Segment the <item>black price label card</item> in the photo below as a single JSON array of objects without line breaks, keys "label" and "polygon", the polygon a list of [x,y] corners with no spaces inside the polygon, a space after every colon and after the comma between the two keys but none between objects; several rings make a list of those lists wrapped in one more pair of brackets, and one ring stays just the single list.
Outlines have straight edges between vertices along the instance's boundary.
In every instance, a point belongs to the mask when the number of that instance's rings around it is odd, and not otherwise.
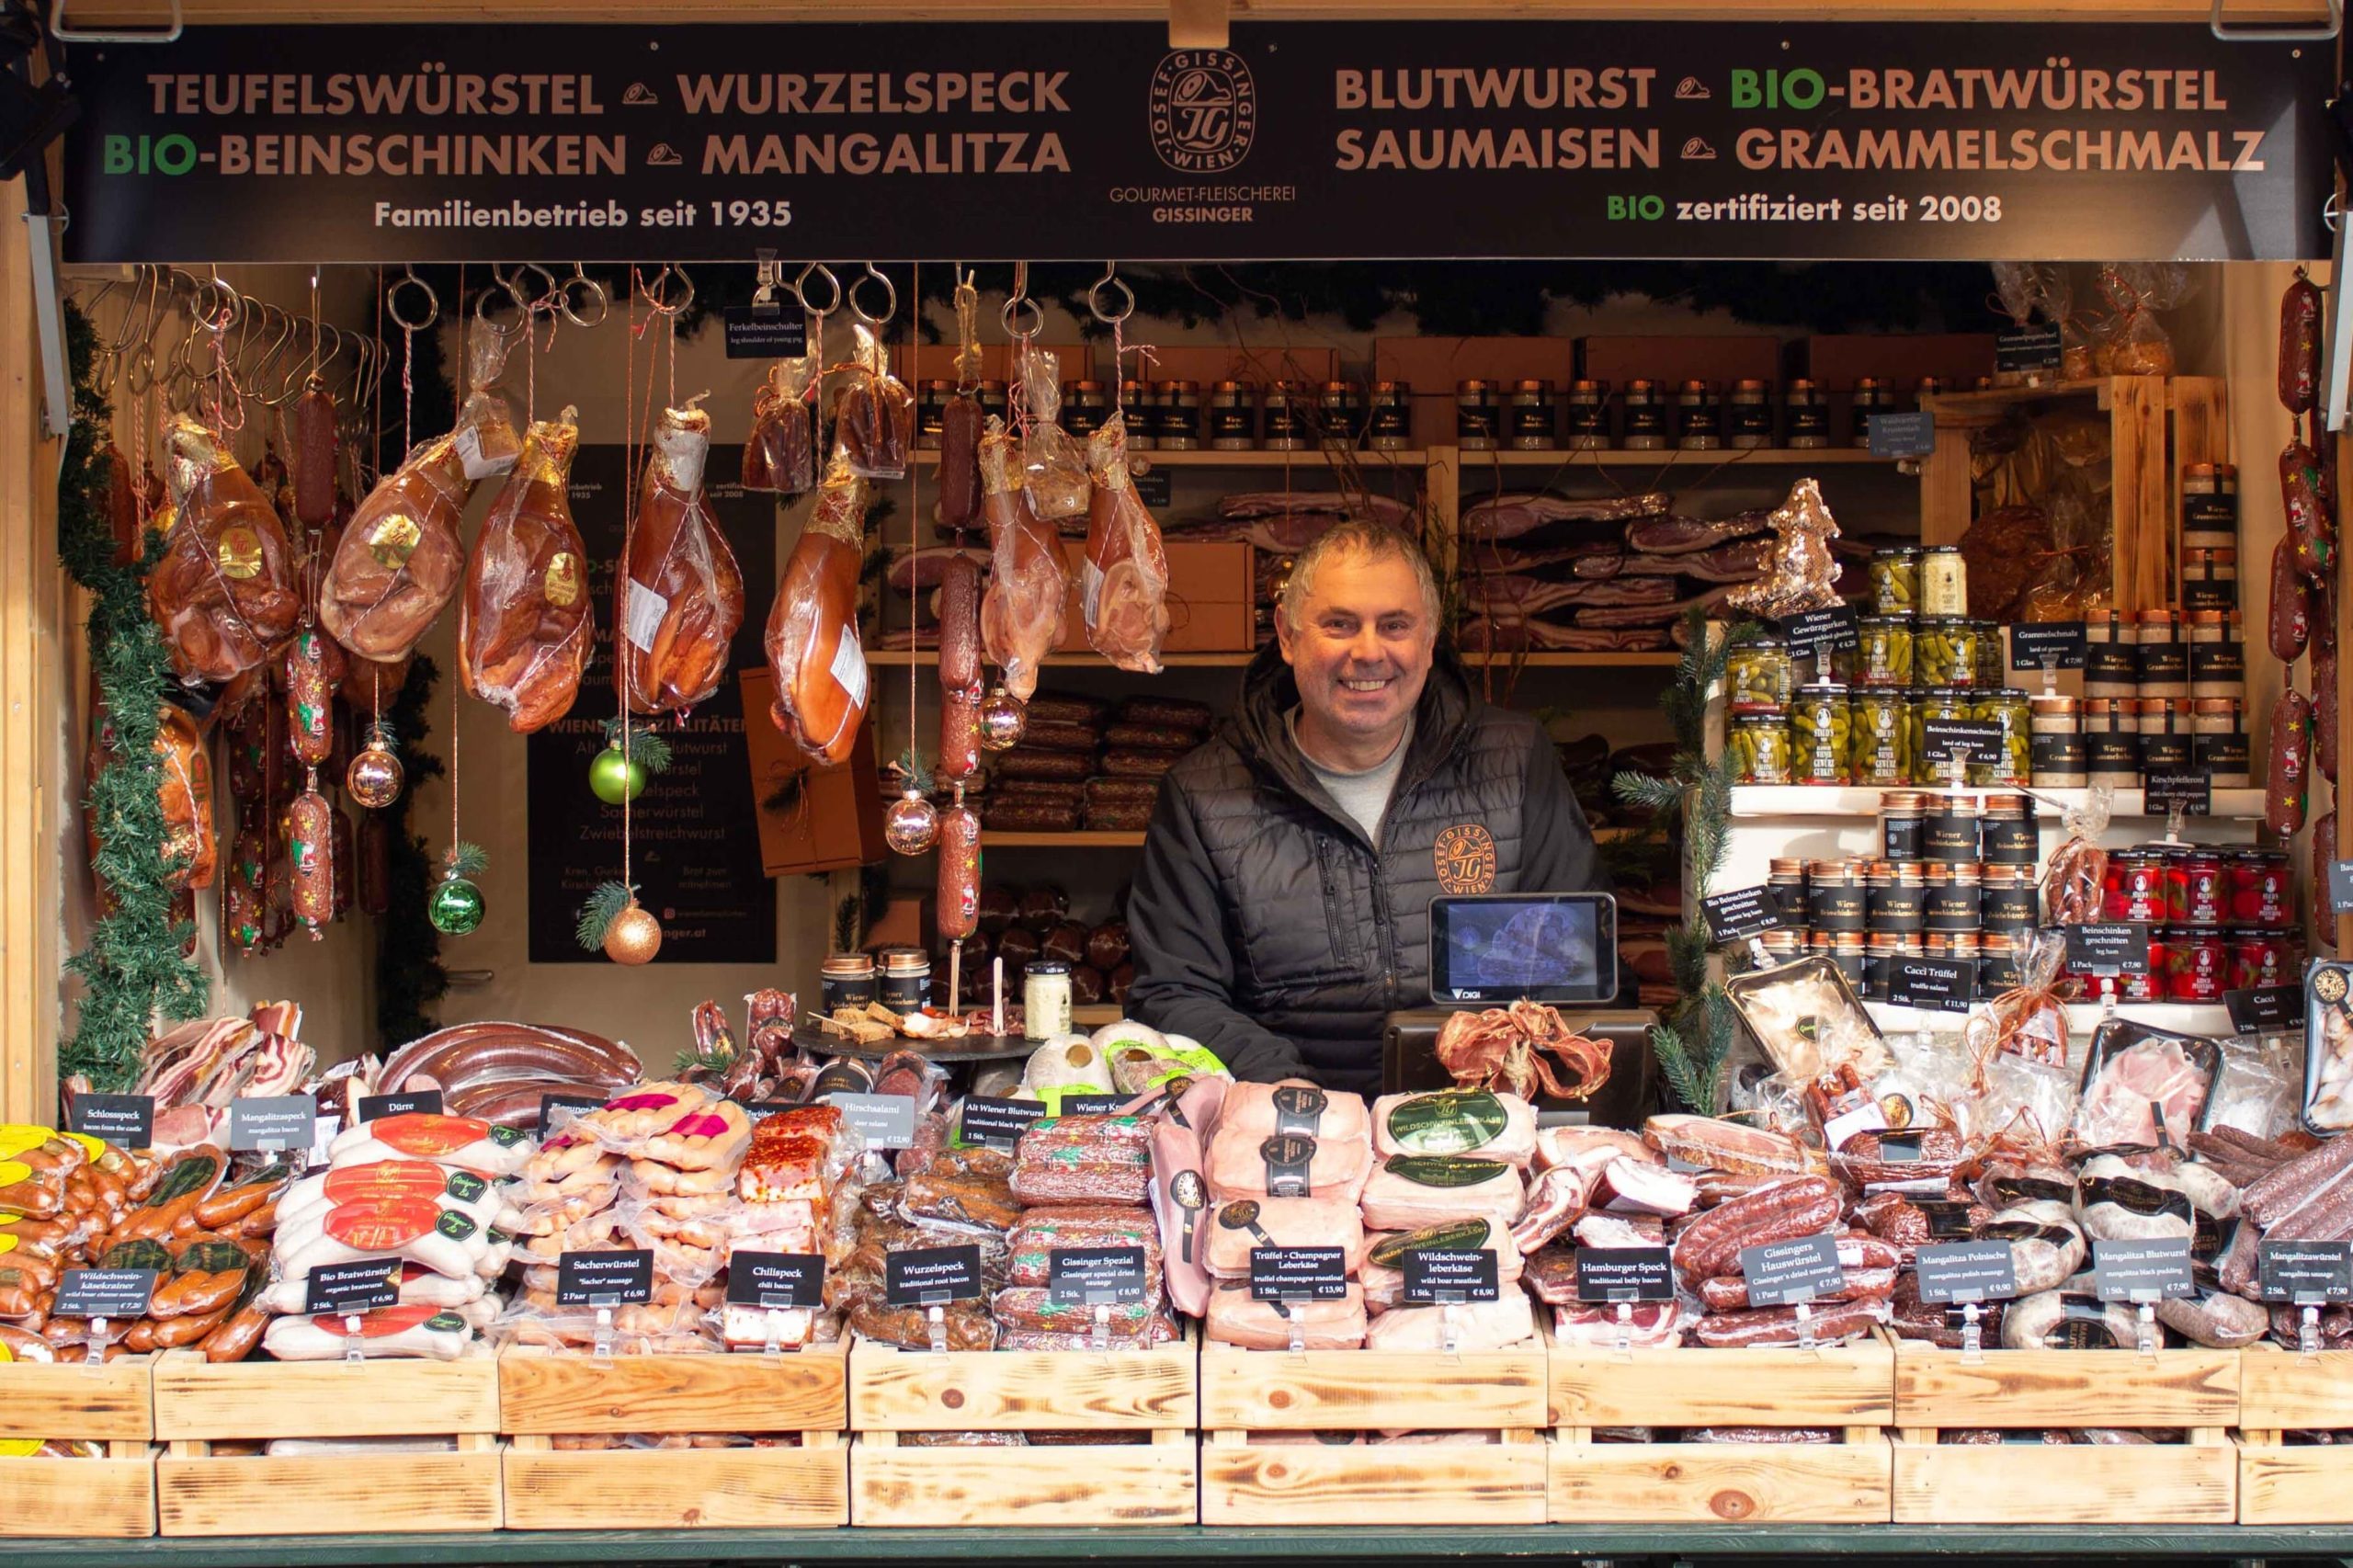
[{"label": "black price label card", "polygon": [[1500,1300],[1497,1256],[1492,1249],[1430,1249],[1409,1250],[1402,1258],[1403,1299],[1408,1305],[1434,1305],[1492,1302]]},{"label": "black price label card", "polygon": [[806,317],[796,302],[779,307],[736,306],[723,309],[724,355],[727,359],[799,358],[807,352]]},{"label": "black price label card", "polygon": [[2064,926],[2067,965],[2073,971],[2098,975],[2137,975],[2150,972],[2148,924],[2136,922],[2091,924]]},{"label": "black price label card", "polygon": [[398,1304],[402,1259],[388,1256],[315,1267],[306,1278],[303,1312],[310,1313],[356,1314]]},{"label": "black price label card", "polygon": [[2303,1305],[2353,1301],[2353,1244],[2342,1241],[2268,1241],[2258,1244],[2260,1293],[2264,1300]]},{"label": "black price label card", "polygon": [[845,1121],[861,1135],[870,1150],[902,1150],[914,1146],[916,1102],[908,1096],[841,1093],[829,1094],[825,1099],[842,1111]]},{"label": "black price label card", "polygon": [[2302,1028],[2305,1022],[2304,989],[2300,984],[2226,990],[2223,1000],[2234,1032],[2244,1034],[2291,1032]]},{"label": "black price label card", "polygon": [[1148,472],[1131,476],[1133,487],[1139,499],[1147,508],[1165,509],[1173,505],[1173,471],[1155,467]]},{"label": "black price label card", "polygon": [[2196,1290],[2191,1273],[2190,1241],[2188,1236],[2130,1241],[2093,1241],[2095,1291],[2100,1301],[2112,1302],[2194,1296]]},{"label": "black price label card", "polygon": [[1784,618],[1778,622],[1793,658],[1818,658],[1824,651],[1845,652],[1859,647],[1859,626],[1855,611],[1849,606],[1842,605]]},{"label": "black price label card", "polygon": [[1262,1301],[1341,1300],[1347,1296],[1347,1265],[1346,1249],[1339,1247],[1267,1247],[1252,1248],[1250,1255],[1250,1289],[1252,1299]]},{"label": "black price label card", "polygon": [[2086,627],[2082,620],[2036,623],[2017,623],[2010,628],[2010,663],[2012,670],[2022,672],[2040,670],[2047,666],[2066,669],[2081,669],[2086,664]]},{"label": "black price label card", "polygon": [[1704,895],[1701,907],[1713,942],[1720,944],[1745,939],[1781,926],[1786,923],[1778,899],[1769,887],[1758,886]]},{"label": "black price label card", "polygon": [[1944,960],[1899,956],[1889,964],[1891,1004],[1929,1010],[1967,1014],[1975,994],[1976,960]]},{"label": "black price label card", "polygon": [[653,1253],[649,1250],[594,1252],[565,1252],[560,1255],[556,1295],[557,1306],[589,1306],[647,1303],[653,1297]]},{"label": "black price label card", "polygon": [[900,1249],[886,1252],[886,1302],[894,1306],[926,1306],[980,1297],[983,1292],[979,1248],[975,1245]]},{"label": "black price label card", "polygon": [[2055,324],[2008,327],[1995,334],[1995,362],[1997,373],[2022,374],[2058,370],[2063,363],[2060,328]]},{"label": "black price label card", "polygon": [[1117,1114],[1134,1096],[1100,1093],[1063,1094],[1059,1099],[1056,1114],[1061,1116],[1102,1115]]},{"label": "black price label card", "polygon": [[1922,724],[1924,758],[1932,765],[1944,766],[1995,757],[2006,738],[2003,724],[1994,721],[1927,720]]},{"label": "black price label card", "polygon": [[965,1142],[1010,1151],[1016,1147],[1022,1133],[1046,1116],[1043,1102],[969,1095],[962,1103],[961,1135]]},{"label": "black price label card", "polygon": [[2353,914],[2353,860],[2339,859],[2331,864],[2329,878],[2329,893],[2331,913],[2340,915]]},{"label": "black price label card", "polygon": [[309,1095],[234,1098],[230,1105],[230,1145],[233,1150],[267,1152],[310,1151],[316,1136],[316,1113],[314,1097]]},{"label": "black price label card", "polygon": [[726,1299],[729,1303],[771,1310],[811,1309],[822,1306],[826,1261],[822,1255],[736,1251],[729,1257]]},{"label": "black price label card", "polygon": [[1578,1248],[1574,1255],[1574,1286],[1577,1300],[1588,1303],[1665,1301],[1675,1300],[1676,1289],[1669,1249],[1663,1247]]},{"label": "black price label card", "polygon": [[156,1270],[135,1268],[71,1268],[61,1271],[50,1315],[53,1318],[106,1318],[111,1323],[124,1323],[142,1319],[147,1313],[158,1276]]},{"label": "black price label card", "polygon": [[2144,810],[2151,815],[2167,814],[2177,808],[2185,816],[2207,816],[2211,814],[2211,769],[2206,768],[2156,770],[2144,774]]},{"label": "black price label card", "polygon": [[97,1138],[125,1149],[146,1148],[152,1144],[154,1103],[153,1096],[87,1093],[74,1096],[67,1130]]},{"label": "black price label card", "polygon": [[1926,411],[1867,415],[1867,434],[1871,456],[1885,459],[1920,458],[1934,453],[1936,443],[1934,416]]},{"label": "black price label card", "polygon": [[555,1093],[541,1095],[539,1125],[541,1137],[548,1136],[559,1131],[557,1111],[567,1113],[562,1119],[568,1120],[573,1114],[600,1108],[605,1102],[600,1096]]},{"label": "black price label card", "polygon": [[1048,1297],[1051,1301],[1089,1305],[1141,1304],[1145,1299],[1147,1277],[1144,1248],[1131,1247],[1053,1248],[1049,1251]]},{"label": "black price label card", "polygon": [[399,1114],[443,1114],[443,1096],[439,1089],[409,1091],[384,1096],[362,1096],[358,1101],[357,1119],[360,1124]]},{"label": "black price label card", "polygon": [[1803,1303],[1844,1286],[1844,1274],[1838,1259],[1836,1238],[1826,1233],[1741,1248],[1739,1257],[1751,1308]]},{"label": "black price label card", "polygon": [[2018,1294],[2011,1246],[2006,1242],[1988,1241],[1922,1245],[1916,1251],[1916,1273],[1921,1301],[1930,1303],[1953,1303],[2012,1300]]}]

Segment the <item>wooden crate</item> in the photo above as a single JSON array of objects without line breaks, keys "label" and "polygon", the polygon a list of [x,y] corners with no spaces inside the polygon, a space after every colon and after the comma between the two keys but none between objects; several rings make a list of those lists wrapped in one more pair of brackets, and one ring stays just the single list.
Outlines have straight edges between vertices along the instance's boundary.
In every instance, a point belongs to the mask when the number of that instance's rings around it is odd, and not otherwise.
[{"label": "wooden crate", "polygon": [[861,1431],[850,1447],[851,1522],[862,1528],[935,1528],[987,1524],[1048,1527],[1100,1527],[1193,1524],[1199,1516],[1198,1449],[1191,1432],[1157,1427],[1144,1444],[929,1448],[903,1446],[899,1431]]},{"label": "wooden crate", "polygon": [[[1694,1348],[1636,1348],[1625,1352],[1564,1345],[1548,1337],[1548,1418],[1555,1431],[1548,1449],[1547,1518],[1553,1522],[1886,1522],[1891,1517],[1891,1449],[1882,1429],[1893,1419],[1893,1355],[1877,1340],[1822,1347],[1720,1351]],[[1682,1427],[1713,1426],[1836,1427],[1841,1437],[1832,1444],[1596,1443],[1596,1426]]]},{"label": "wooden crate", "polygon": [[[838,1345],[781,1354],[647,1355],[601,1360],[514,1346],[499,1356],[500,1416],[509,1441],[504,1463],[506,1526],[517,1529],[838,1527],[848,1521],[847,1453],[842,1435],[846,1415],[847,1356]],[[799,1447],[564,1451],[550,1441],[563,1433],[797,1433]]]},{"label": "wooden crate", "polygon": [[[2143,1524],[2231,1523],[2237,1516],[2238,1452],[2225,1431],[2240,1418],[2240,1353],[2227,1350],[2097,1351],[1989,1350],[1972,1361],[1959,1352],[1904,1340],[1895,1346],[1897,1438],[1893,1449],[1894,1522],[1933,1524],[2033,1522]],[[2029,1443],[1978,1446],[1943,1445],[1939,1435],[1948,1428],[2077,1428],[2085,1426],[2185,1428],[2188,1438],[2181,1443],[2110,1447]]]},{"label": "wooden crate", "polygon": [[494,1434],[500,1431],[498,1363],[487,1346],[476,1344],[453,1361],[386,1358],[359,1363],[249,1361],[214,1365],[192,1350],[165,1351],[157,1360],[154,1372],[154,1435],[167,1440],[266,1439],[278,1437]]},{"label": "wooden crate", "polygon": [[859,1433],[956,1430],[1192,1430],[1199,1422],[1198,1352],[1190,1340],[1149,1349],[1105,1353],[1002,1351],[945,1352],[912,1351],[861,1339],[849,1353],[848,1425]]},{"label": "wooden crate", "polygon": [[147,1440],[153,1434],[151,1358],[110,1361],[99,1368],[14,1361],[0,1362],[0,1402],[10,1435],[25,1438],[92,1440],[106,1443],[106,1457],[71,1460],[0,1454],[0,1537],[142,1538],[156,1533],[155,1452]]},{"label": "wooden crate", "polygon": [[[1201,1353],[1203,1524],[1541,1523],[1544,1499],[1544,1358],[1541,1346],[1454,1355],[1359,1350],[1253,1351],[1211,1343]],[[1424,1446],[1269,1440],[1269,1434],[1335,1433],[1356,1435],[1397,1429],[1496,1433],[1500,1441]]]},{"label": "wooden crate", "polygon": [[2336,1430],[2353,1437],[2353,1351],[2326,1351],[2309,1358],[2265,1342],[2241,1351],[2241,1430],[2239,1434],[2239,1520],[2247,1525],[2333,1524],[2353,1522],[2353,1443],[2286,1445],[2285,1428]]}]

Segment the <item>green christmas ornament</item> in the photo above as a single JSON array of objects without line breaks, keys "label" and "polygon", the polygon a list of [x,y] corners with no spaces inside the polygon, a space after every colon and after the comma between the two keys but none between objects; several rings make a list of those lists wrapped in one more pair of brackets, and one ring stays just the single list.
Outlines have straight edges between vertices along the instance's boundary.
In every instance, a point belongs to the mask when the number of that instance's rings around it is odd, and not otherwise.
[{"label": "green christmas ornament", "polygon": [[589,782],[593,792],[604,803],[616,806],[633,801],[642,793],[648,780],[648,773],[644,764],[624,755],[618,745],[611,745],[597,756],[589,768]]},{"label": "green christmas ornament", "polygon": [[486,911],[484,896],[472,880],[486,868],[486,854],[476,845],[460,841],[446,854],[443,876],[428,895],[427,918],[436,930],[447,936],[465,936],[479,928]]}]

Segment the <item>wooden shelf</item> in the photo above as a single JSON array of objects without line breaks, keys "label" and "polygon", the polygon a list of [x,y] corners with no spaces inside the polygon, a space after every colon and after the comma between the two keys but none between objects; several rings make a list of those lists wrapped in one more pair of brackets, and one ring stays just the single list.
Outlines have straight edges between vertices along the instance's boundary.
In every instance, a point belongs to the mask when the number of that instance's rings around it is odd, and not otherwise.
[{"label": "wooden shelf", "polygon": [[2043,403],[2064,398],[2097,398],[2104,403],[2111,392],[2113,381],[2120,378],[2097,378],[2086,381],[2071,381],[1935,394],[1931,406],[1935,412],[1997,412],[2022,405]]},{"label": "wooden shelf", "polygon": [[1851,466],[1874,465],[1893,470],[1900,460],[1879,457],[1862,448],[1835,446],[1818,449],[1775,449],[1684,450],[1679,449],[1648,449],[1449,450],[1466,475],[1484,468],[1605,467],[1711,467],[1742,464],[1756,466]]},{"label": "wooden shelf", "polygon": [[1029,832],[984,830],[982,836],[982,848],[1132,848],[1142,846],[1145,837],[1144,832]]},{"label": "wooden shelf", "polygon": [[[1385,466],[1419,469],[1427,466],[1431,454],[1420,449],[1384,450],[1353,449],[1326,451],[1319,448],[1292,450],[1171,450],[1140,449],[1130,446],[1131,468],[1137,472],[1148,472],[1154,467],[1220,470],[1331,468],[1336,459],[1352,458],[1358,467]],[[920,452],[922,461],[936,465],[939,457],[936,449]]]},{"label": "wooden shelf", "polygon": [[[1254,651],[1168,653],[1162,654],[1162,663],[1168,668],[1236,668],[1245,666],[1256,656]],[[866,653],[869,665],[903,668],[911,664],[923,667],[935,666],[938,659],[936,649],[871,649]],[[1088,651],[1047,653],[1041,662],[1047,665],[1089,666],[1107,669],[1113,667],[1103,655]]]},{"label": "wooden shelf", "polygon": [[[1735,786],[1732,791],[1731,815],[1734,818],[1877,818],[1881,796],[1886,789],[1923,790],[1941,787],[1907,784],[1858,787],[1802,786]],[[2088,790],[1984,786],[1962,788],[1961,794],[2027,793],[2037,802],[2038,816],[2053,819],[2086,801]],[[2258,820],[2264,813],[2264,791],[2256,789],[2217,788],[2211,790],[2210,820]],[[2140,790],[2119,790],[2112,792],[2110,820],[2137,819],[2162,821],[2162,813],[2151,818]]]},{"label": "wooden shelf", "polygon": [[[1466,653],[1461,655],[1464,664],[1475,666],[1489,665],[1548,668],[1612,668],[1643,667],[1671,669],[1681,660],[1679,650],[1603,653],[1534,651],[1522,654],[1508,653]],[[1167,668],[1238,668],[1246,666],[1256,657],[1256,652],[1165,653],[1161,660]],[[878,649],[868,651],[867,660],[871,666],[903,668],[911,664],[926,668],[937,665],[938,654],[934,650]],[[1045,665],[1111,668],[1108,659],[1091,652],[1049,653],[1042,662]]]},{"label": "wooden shelf", "polygon": [[1523,654],[1508,652],[1466,653],[1461,655],[1464,664],[1474,666],[1490,665],[1548,668],[1614,668],[1644,667],[1671,669],[1680,662],[1681,653],[1676,650],[1597,653],[1560,651],[1532,651]]}]

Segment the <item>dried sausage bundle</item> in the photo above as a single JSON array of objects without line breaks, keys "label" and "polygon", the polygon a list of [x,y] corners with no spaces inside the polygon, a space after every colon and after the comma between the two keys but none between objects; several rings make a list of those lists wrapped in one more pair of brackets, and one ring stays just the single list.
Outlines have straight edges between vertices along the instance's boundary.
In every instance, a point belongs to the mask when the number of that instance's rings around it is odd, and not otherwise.
[{"label": "dried sausage bundle", "polygon": [[587,595],[584,544],[569,512],[568,476],[580,437],[569,407],[557,421],[533,423],[527,433],[523,451],[482,529],[468,563],[459,622],[460,674],[468,694],[506,710],[513,733],[529,733],[563,716],[572,707],[594,642],[593,611]]},{"label": "dried sausage bundle", "polygon": [[742,484],[745,490],[799,495],[816,485],[814,422],[811,390],[819,369],[813,357],[802,357],[778,360],[754,399],[754,426],[742,452]]},{"label": "dried sausage bundle", "polygon": [[779,729],[820,767],[836,767],[849,757],[870,696],[870,676],[856,622],[867,494],[867,483],[837,455],[799,540],[786,564],[766,628],[765,647],[776,690],[771,715]]},{"label": "dried sausage bundle", "polygon": [[370,661],[392,662],[406,658],[460,587],[465,562],[458,527],[472,486],[460,446],[472,427],[460,429],[421,443],[366,497],[345,528],[322,585],[317,614],[329,631],[347,650]]},{"label": "dried sausage bundle", "polygon": [[147,581],[150,613],[162,630],[175,671],[184,681],[224,683],[261,664],[295,627],[301,608],[285,532],[276,510],[213,432],[188,415],[174,415],[165,431],[170,503],[165,552]]},{"label": "dried sausage bundle", "polygon": [[1057,537],[1034,509],[1014,451],[1014,436],[992,415],[980,445],[983,515],[989,525],[993,551],[990,581],[982,603],[981,628],[986,656],[1004,669],[1006,689],[1024,701],[1036,690],[1040,660],[1063,639],[1068,584]]},{"label": "dried sausage bundle", "polygon": [[914,433],[915,400],[911,390],[890,370],[887,352],[871,327],[862,322],[853,325],[853,360],[858,369],[840,399],[836,414],[836,460],[847,460],[851,472],[862,479],[904,479]]},{"label": "dried sausage bundle", "polygon": [[1136,494],[1129,470],[1123,416],[1116,409],[1088,440],[1088,463],[1093,483],[1081,602],[1090,644],[1119,668],[1146,674],[1160,673],[1160,642],[1170,622],[1165,599],[1169,572],[1159,528]]},{"label": "dried sausage bundle", "polygon": [[616,680],[631,710],[641,714],[684,713],[710,696],[727,668],[729,645],[743,619],[745,606],[742,576],[731,549],[705,504],[701,483],[709,450],[710,415],[690,400],[688,407],[663,410],[641,483],[625,566],[616,580]]},{"label": "dried sausage bundle", "polygon": [[1058,358],[1026,336],[1017,341],[1015,352],[1015,392],[1029,414],[1023,435],[1022,483],[1036,516],[1051,526],[1088,513],[1091,494],[1087,465],[1075,440],[1059,426],[1060,370]]}]

